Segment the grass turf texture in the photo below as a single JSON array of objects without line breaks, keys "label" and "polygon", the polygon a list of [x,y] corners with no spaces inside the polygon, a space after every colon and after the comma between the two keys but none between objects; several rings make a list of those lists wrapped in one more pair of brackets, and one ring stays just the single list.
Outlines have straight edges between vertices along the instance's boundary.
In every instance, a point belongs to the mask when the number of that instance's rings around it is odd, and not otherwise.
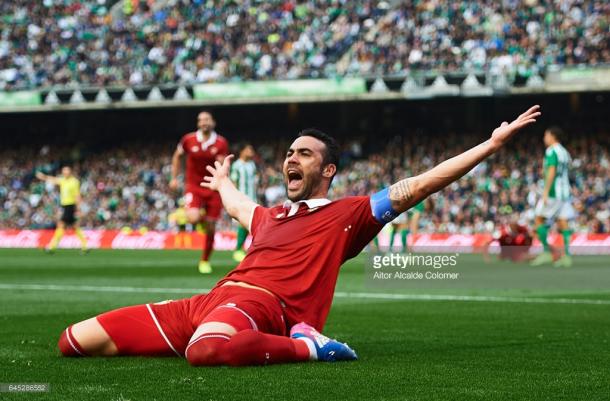
[{"label": "grass turf texture", "polygon": [[[190,296],[189,288],[208,288],[233,266],[229,253],[218,252],[214,255],[215,273],[209,278],[196,273],[197,252],[169,251],[96,251],[83,257],[75,251],[61,250],[54,255],[46,255],[36,250],[0,250],[0,383],[51,383],[51,392],[35,394],[0,393],[0,399],[69,400],[228,400],[232,399],[271,400],[351,399],[406,400],[607,400],[610,393],[608,366],[610,351],[610,291],[560,293],[549,291],[479,291],[455,290],[454,294],[542,297],[551,300],[559,298],[607,300],[601,304],[392,300],[346,296],[355,292],[372,292],[363,281],[363,264],[368,261],[363,255],[344,266],[336,290],[348,294],[336,299],[325,329],[327,334],[349,342],[361,357],[358,362],[330,364],[315,363],[243,368],[192,368],[181,358],[60,358],[56,346],[58,335],[67,325],[116,307]],[[574,269],[597,269],[608,267],[608,257],[581,257]],[[462,262],[477,268],[486,268],[478,255],[463,255]],[[54,290],[19,289],[15,284],[60,285]],[[138,292],[122,292],[114,287],[131,288]],[[497,268],[510,269],[512,264],[498,263]],[[434,292],[452,295],[449,289]],[[164,288],[183,288],[175,293]],[[96,287],[76,290],[74,286]]]}]

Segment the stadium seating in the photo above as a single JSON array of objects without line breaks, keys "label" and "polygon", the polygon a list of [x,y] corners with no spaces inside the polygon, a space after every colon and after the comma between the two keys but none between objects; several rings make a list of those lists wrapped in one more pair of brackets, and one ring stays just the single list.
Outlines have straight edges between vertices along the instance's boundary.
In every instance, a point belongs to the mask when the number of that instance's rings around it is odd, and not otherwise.
[{"label": "stadium seating", "polygon": [[[35,169],[41,169],[56,174],[60,160],[73,161],[82,183],[83,204],[81,208],[83,226],[90,228],[143,228],[161,230],[168,229],[168,216],[176,207],[177,194],[168,189],[172,143],[156,145],[126,145],[95,154],[87,154],[87,150],[44,148],[40,151],[18,150],[0,152],[0,228],[41,228],[53,225],[57,211],[57,190],[46,187],[33,177]],[[422,219],[423,231],[459,233],[490,232],[502,217],[517,215],[526,222],[533,221],[533,208],[541,181],[543,146],[539,138],[522,136],[488,161],[483,163],[462,179],[433,197],[433,210],[425,213]],[[369,194],[401,178],[419,173],[456,154],[481,140],[480,136],[447,134],[441,143],[426,135],[398,137],[388,143],[387,148],[375,153],[363,153],[365,143],[356,141],[346,143],[342,155],[342,168],[332,184],[331,197]],[[574,166],[572,178],[575,205],[579,213],[575,229],[580,232],[610,232],[610,158],[607,133],[577,137],[566,145],[572,153]],[[285,201],[280,168],[285,143],[257,144],[259,171],[264,171],[259,192],[259,201],[264,204],[275,204]],[[225,216],[221,228],[228,228],[232,222]],[[532,159],[531,154],[541,155]]]},{"label": "stadium seating", "polygon": [[456,71],[501,73],[510,77],[541,73],[549,65],[601,64],[610,62],[610,45],[606,39],[610,7],[605,0],[588,1],[562,0],[550,2],[505,0],[501,2],[477,1],[332,1],[306,0],[220,2],[196,0],[186,1],[164,0],[130,1],[116,11],[115,0],[86,1],[48,0],[37,2],[18,0],[0,3],[0,44],[0,90],[36,88],[55,86],[83,86],[183,84],[229,80],[310,78],[343,75],[401,75],[418,70]]}]

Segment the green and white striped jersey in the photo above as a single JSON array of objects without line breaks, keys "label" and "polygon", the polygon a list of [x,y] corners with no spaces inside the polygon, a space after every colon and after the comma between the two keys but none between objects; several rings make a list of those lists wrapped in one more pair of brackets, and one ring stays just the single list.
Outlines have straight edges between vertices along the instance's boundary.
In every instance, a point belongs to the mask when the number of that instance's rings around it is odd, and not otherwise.
[{"label": "green and white striped jersey", "polygon": [[231,179],[235,184],[238,190],[245,194],[256,202],[256,164],[252,161],[245,162],[240,159],[236,159],[231,166]]},{"label": "green and white striped jersey", "polygon": [[571,160],[569,153],[561,144],[557,143],[546,149],[543,166],[544,168],[545,181],[547,176],[549,168],[552,166],[556,166],[556,172],[555,177],[550,187],[549,198],[555,198],[559,200],[568,200],[570,197],[570,185],[569,181],[568,170]]}]

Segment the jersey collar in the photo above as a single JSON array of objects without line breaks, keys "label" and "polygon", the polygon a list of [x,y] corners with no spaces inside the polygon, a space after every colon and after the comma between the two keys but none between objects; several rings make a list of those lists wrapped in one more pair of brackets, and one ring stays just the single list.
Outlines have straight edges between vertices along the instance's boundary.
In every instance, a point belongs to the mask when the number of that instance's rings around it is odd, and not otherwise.
[{"label": "jersey collar", "polygon": [[289,201],[285,202],[284,206],[287,210],[288,206],[290,209],[286,217],[292,216],[296,214],[299,208],[299,203],[305,203],[310,210],[329,204],[331,201],[325,198],[317,198],[315,199],[311,199],[298,201],[293,203]]},{"label": "jersey collar", "polygon": [[201,143],[201,146],[204,150],[216,142],[217,138],[217,133],[214,131],[212,131],[209,138],[204,142],[203,138],[203,134],[201,130],[197,130],[196,133],[196,137],[197,141]]}]

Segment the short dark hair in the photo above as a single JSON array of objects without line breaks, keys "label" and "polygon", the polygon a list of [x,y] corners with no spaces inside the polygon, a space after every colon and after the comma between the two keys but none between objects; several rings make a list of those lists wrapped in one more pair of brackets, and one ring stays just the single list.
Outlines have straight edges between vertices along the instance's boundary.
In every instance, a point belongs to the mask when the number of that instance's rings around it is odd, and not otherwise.
[{"label": "short dark hair", "polygon": [[213,120],[214,118],[213,114],[210,110],[206,109],[202,109],[204,110],[200,110],[197,114],[197,116],[200,114],[205,113],[209,114],[212,118]]},{"label": "short dark hair", "polygon": [[249,142],[245,142],[246,141],[242,142],[238,142],[236,146],[236,150],[237,148],[238,152],[242,152],[245,148],[250,147],[254,148],[253,147],[253,145]]},{"label": "short dark hair", "polygon": [[339,166],[340,153],[340,149],[338,144],[336,140],[332,137],[321,131],[315,128],[308,128],[301,131],[298,135],[298,137],[308,136],[313,137],[319,140],[325,144],[325,152],[323,156],[323,161],[324,165],[333,164],[338,168]]},{"label": "short dark hair", "polygon": [[548,128],[547,127],[547,131],[551,133],[559,143],[563,142],[566,139],[564,130],[562,129],[558,126],[552,126]]}]

